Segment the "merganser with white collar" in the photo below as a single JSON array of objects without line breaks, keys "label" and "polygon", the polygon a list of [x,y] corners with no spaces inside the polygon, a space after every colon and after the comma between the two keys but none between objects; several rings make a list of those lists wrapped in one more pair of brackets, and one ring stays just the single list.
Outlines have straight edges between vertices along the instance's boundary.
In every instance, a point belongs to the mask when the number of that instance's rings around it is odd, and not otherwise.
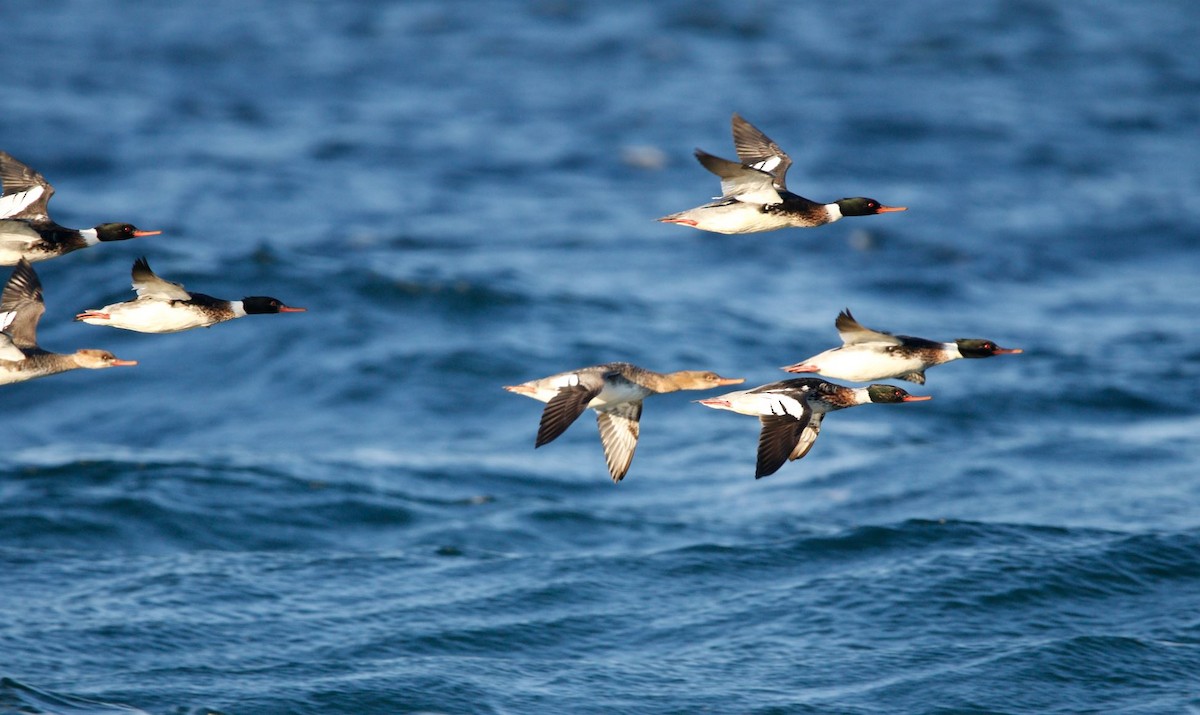
[{"label": "merganser with white collar", "polygon": [[697,401],[706,406],[759,417],[762,425],[759,442],[755,478],[772,475],[788,461],[803,458],[811,449],[819,433],[823,416],[829,412],[867,403],[896,403],[930,400],[931,396],[914,396],[895,386],[879,384],[856,388],[838,385],[816,378],[795,378]]},{"label": "merganser with white collar", "polygon": [[27,260],[20,260],[0,296],[0,346],[0,385],[15,383],[81,368],[95,369],[136,365],[137,361],[117,359],[111,352],[92,349],[82,349],[72,354],[57,354],[46,351],[38,346],[36,338],[37,325],[45,309],[40,281]]},{"label": "merganser with white collar", "polygon": [[23,258],[32,262],[43,261],[103,242],[114,241],[161,234],[161,231],[145,231],[127,223],[107,223],[84,229],[74,229],[61,226],[49,217],[47,205],[55,190],[39,173],[4,152],[0,151],[0,181],[3,185],[3,192],[0,196],[0,265],[14,265]]},{"label": "merganser with white collar", "polygon": [[735,112],[731,120],[734,143],[740,162],[729,161],[696,148],[695,156],[703,166],[721,179],[722,196],[710,203],[658,219],[662,222],[691,226],[701,230],[727,234],[739,234],[768,231],[791,227],[814,227],[834,222],[846,216],[863,216],[890,212],[905,211],[906,207],[885,206],[873,199],[861,197],[845,198],[825,205],[787,191],[785,179],[792,160],[777,144]]},{"label": "merganser with white collar", "polygon": [[527,396],[545,403],[534,448],[550,443],[559,436],[589,407],[596,411],[600,435],[610,473],[614,482],[621,481],[630,467],[640,432],[639,423],[644,397],[683,390],[702,390],[743,383],[745,378],[725,378],[708,371],[680,371],[664,374],[655,372],[624,362],[613,362],[561,373],[513,386],[504,386],[508,391]]},{"label": "merganser with white collar", "polygon": [[843,341],[843,346],[831,349],[782,369],[792,373],[818,373],[829,377],[859,382],[893,378],[925,384],[925,369],[961,358],[984,358],[1005,354],[1020,354],[1023,350],[1001,348],[992,341],[984,339],[960,339],[950,342],[940,342],[868,329],[857,322],[847,308],[839,313],[835,325]]},{"label": "merganser with white collar", "polygon": [[155,275],[144,257],[134,262],[132,270],[132,285],[139,296],[134,300],[108,305],[101,309],[84,311],[76,316],[76,320],[95,325],[102,325],[144,333],[169,333],[204,327],[252,314],[268,314],[294,312],[306,312],[305,308],[287,306],[277,299],[270,297],[256,296],[234,301],[220,299],[200,293],[190,293],[180,284],[167,281]]}]

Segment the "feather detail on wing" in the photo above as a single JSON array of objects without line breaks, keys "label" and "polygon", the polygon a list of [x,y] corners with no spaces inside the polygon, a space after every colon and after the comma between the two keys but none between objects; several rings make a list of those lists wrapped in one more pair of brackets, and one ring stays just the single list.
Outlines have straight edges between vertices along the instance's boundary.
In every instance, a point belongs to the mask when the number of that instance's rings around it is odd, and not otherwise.
[{"label": "feather detail on wing", "polygon": [[560,388],[557,394],[547,402],[541,417],[535,447],[539,447],[552,441],[561,435],[582,413],[594,397],[600,393],[602,386],[589,387],[582,385],[575,385]]},{"label": "feather detail on wing", "polygon": [[697,148],[695,155],[698,160],[707,170],[721,178],[722,198],[730,198],[747,203],[770,205],[779,203],[783,200],[774,185],[774,177],[769,173],[712,155]]},{"label": "feather detail on wing", "polygon": [[803,424],[793,417],[773,415],[760,417],[762,427],[758,446],[755,478],[761,478],[774,474],[786,462],[803,429]]},{"label": "feather detail on wing", "polygon": [[44,194],[45,189],[39,185],[30,189],[0,196],[0,219],[7,218],[26,218],[20,214]]},{"label": "feather detail on wing", "polygon": [[786,174],[792,162],[789,157],[776,143],[735,112],[732,119],[732,130],[735,148],[738,156],[742,163],[754,169],[769,173],[773,177],[775,189],[786,190]]},{"label": "feather detail on wing", "polygon": [[639,422],[644,404],[640,401],[613,404],[597,408],[597,420],[601,441],[604,448],[607,465],[614,482],[621,481],[629,469],[638,441],[640,430]]},{"label": "feather detail on wing", "polygon": [[47,205],[55,190],[42,175],[19,161],[6,152],[0,151],[0,181],[3,185],[3,192],[0,201],[0,218],[16,218],[37,221],[48,221]]},{"label": "feather detail on wing", "polygon": [[810,451],[819,435],[822,420],[824,415],[819,413],[814,413],[811,417],[809,423],[802,431],[799,436],[795,446],[788,458],[790,460],[797,460],[803,458]]},{"label": "feather detail on wing", "polygon": [[131,271],[132,279],[132,286],[136,291],[139,297],[156,298],[164,300],[188,300],[192,297],[181,284],[168,281],[159,277],[150,269],[147,260],[143,257],[136,260]]},{"label": "feather detail on wing", "polygon": [[901,339],[890,333],[868,329],[857,322],[847,308],[840,312],[835,322],[835,326],[845,345],[851,345],[869,343],[883,343],[897,345],[903,344]]},{"label": "feather detail on wing", "polygon": [[37,325],[45,310],[41,283],[29,262],[22,258],[15,267],[11,276],[0,295],[0,314],[6,314],[3,323],[15,346],[22,349],[37,348],[36,333]]}]

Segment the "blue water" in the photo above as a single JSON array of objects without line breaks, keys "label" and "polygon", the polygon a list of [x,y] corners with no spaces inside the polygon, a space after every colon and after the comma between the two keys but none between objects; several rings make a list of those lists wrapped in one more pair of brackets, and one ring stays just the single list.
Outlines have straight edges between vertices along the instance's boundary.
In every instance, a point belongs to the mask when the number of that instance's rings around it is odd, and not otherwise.
[{"label": "blue water", "polygon": [[[65,374],[0,390],[0,712],[70,715],[324,713],[1200,713],[1200,679],[1200,280],[1200,5],[1170,2],[985,0],[811,5],[785,2],[178,2],[44,2],[6,11],[0,145],[55,182],[54,216],[68,226],[127,220],[165,235],[90,249],[38,265],[48,303],[39,338],[52,351],[96,346],[141,363],[135,368]],[[710,369],[758,384],[786,377],[776,369],[837,344],[832,319],[845,306],[868,326],[934,338],[987,337],[1025,354],[940,366],[914,391],[932,402],[859,408],[831,416],[812,454],[765,480],[753,480],[756,420],[691,404],[697,392],[649,399],[630,476],[613,486],[588,415],[550,446],[532,449],[541,405],[500,387],[599,361],[627,360],[655,370]],[[910,211],[754,236],[719,236],[652,221],[715,195],[718,183],[691,159],[694,146],[730,157],[729,115],[740,111],[793,155],[789,188],[817,200],[866,195]],[[160,274],[215,296],[270,295],[310,310],[172,335],[132,334],[71,322],[77,311],[128,298],[128,269],[143,254]]]}]

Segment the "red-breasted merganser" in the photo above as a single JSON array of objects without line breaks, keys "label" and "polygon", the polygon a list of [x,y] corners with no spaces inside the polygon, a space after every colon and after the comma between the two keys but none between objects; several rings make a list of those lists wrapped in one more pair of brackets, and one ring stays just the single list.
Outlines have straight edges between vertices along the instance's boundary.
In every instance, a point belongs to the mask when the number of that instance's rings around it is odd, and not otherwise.
[{"label": "red-breasted merganser", "polygon": [[102,242],[122,240],[145,236],[158,235],[162,231],[143,231],[128,223],[105,223],[86,229],[74,229],[60,226],[48,216],[47,205],[55,190],[41,175],[5,152],[0,151],[0,181],[3,185],[3,192],[0,196],[0,265],[14,265],[22,258],[35,262],[49,259]]},{"label": "red-breasted merganser", "polygon": [[727,234],[738,234],[768,231],[791,227],[815,227],[836,221],[846,216],[861,216],[906,210],[906,207],[885,206],[873,199],[861,197],[847,198],[826,204],[817,203],[787,190],[785,180],[791,161],[789,156],[773,141],[735,112],[732,118],[732,131],[739,162],[730,161],[697,149],[694,154],[702,165],[721,179],[722,196],[710,203],[658,219],[662,222],[682,224],[702,230]]},{"label": "red-breasted merganser", "polygon": [[831,349],[782,369],[792,373],[818,373],[829,377],[859,382],[896,378],[920,384],[925,384],[925,369],[961,358],[984,358],[1004,354],[1020,354],[1023,350],[1001,348],[991,341],[984,339],[958,339],[952,342],[940,342],[868,329],[857,322],[847,308],[838,314],[835,325],[843,341],[843,346]]},{"label": "red-breasted merganser", "polygon": [[622,480],[630,466],[639,436],[639,424],[644,398],[651,395],[686,390],[702,390],[743,383],[745,378],[725,378],[708,371],[681,371],[664,374],[655,372],[624,362],[613,362],[566,372],[504,388],[546,403],[539,426],[535,448],[551,442],[559,436],[589,407],[595,410],[601,439],[610,473],[614,482]]},{"label": "red-breasted merganser", "polygon": [[913,396],[897,386],[878,384],[856,388],[838,385],[816,378],[795,378],[697,401],[706,406],[759,417],[762,425],[757,456],[756,479],[774,474],[785,462],[802,458],[812,447],[820,431],[821,421],[826,413],[866,403],[895,403],[930,400],[931,396]]},{"label": "red-breasted merganser", "polygon": [[122,329],[146,333],[168,333],[209,326],[250,314],[268,314],[306,311],[305,308],[287,306],[276,298],[259,296],[246,297],[237,301],[224,300],[200,293],[190,293],[180,284],[167,281],[155,275],[144,257],[134,262],[132,270],[132,285],[139,297],[129,301],[109,305],[97,310],[88,310],[78,314],[76,320],[95,325],[104,325]]},{"label": "red-breasted merganser", "polygon": [[59,354],[47,352],[38,346],[36,338],[37,325],[45,309],[40,281],[28,261],[22,260],[17,264],[0,297],[0,344],[0,385],[19,382],[80,368],[98,369],[111,367],[136,365],[137,361],[117,359],[111,352],[92,349],[82,349],[72,354]]}]

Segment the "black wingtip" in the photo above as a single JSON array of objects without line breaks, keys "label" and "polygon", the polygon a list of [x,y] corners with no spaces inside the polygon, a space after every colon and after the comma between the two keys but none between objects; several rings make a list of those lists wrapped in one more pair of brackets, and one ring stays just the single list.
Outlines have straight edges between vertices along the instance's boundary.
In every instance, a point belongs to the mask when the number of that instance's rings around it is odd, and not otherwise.
[{"label": "black wingtip", "polygon": [[755,479],[761,479],[773,475],[782,467],[785,462],[781,462],[773,465],[769,464],[760,464],[756,466]]}]

